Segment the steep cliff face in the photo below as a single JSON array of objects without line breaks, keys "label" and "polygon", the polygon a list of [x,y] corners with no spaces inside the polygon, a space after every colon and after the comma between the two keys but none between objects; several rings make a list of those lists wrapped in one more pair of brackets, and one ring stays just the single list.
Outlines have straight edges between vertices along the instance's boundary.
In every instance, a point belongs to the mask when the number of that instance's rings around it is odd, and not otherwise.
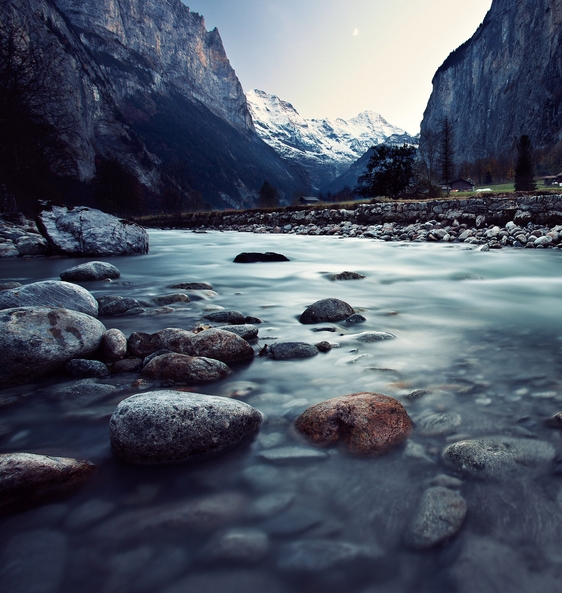
[{"label": "steep cliff face", "polygon": [[265,179],[277,186],[287,202],[302,185],[302,177],[257,136],[241,85],[227,57],[218,30],[207,31],[203,17],[190,11],[180,0],[7,0],[10,18],[42,47],[49,47],[57,56],[57,70],[52,77],[59,91],[57,111],[65,113],[72,122],[69,130],[61,132],[66,143],[73,176],[81,182],[89,182],[95,175],[99,158],[118,162],[148,189],[152,199],[162,191],[162,181],[170,183],[170,169],[174,171],[173,186],[200,193],[216,207],[251,205]]},{"label": "steep cliff face", "polygon": [[425,112],[421,127],[421,142],[423,147],[425,133],[429,130],[438,130],[445,116],[449,118],[454,134],[455,162],[460,162],[501,155],[513,150],[515,138],[523,134],[529,134],[535,147],[547,147],[557,144],[562,138],[562,5],[559,0],[494,0],[482,24],[472,38],[452,53],[438,70],[433,80],[433,91]]}]

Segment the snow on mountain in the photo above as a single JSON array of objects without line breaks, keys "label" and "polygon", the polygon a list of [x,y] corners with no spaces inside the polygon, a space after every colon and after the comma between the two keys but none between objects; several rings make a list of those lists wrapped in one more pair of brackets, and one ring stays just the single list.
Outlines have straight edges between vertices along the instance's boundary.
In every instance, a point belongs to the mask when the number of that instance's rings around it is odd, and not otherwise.
[{"label": "snow on mountain", "polygon": [[253,90],[246,94],[248,105],[258,135],[286,159],[300,164],[308,173],[311,184],[317,188],[321,187],[343,173],[372,146],[386,142],[397,144],[415,141],[405,131],[389,123],[380,115],[371,111],[366,111],[349,120],[338,118],[334,120],[326,119],[304,119],[292,105],[276,96],[268,94],[260,90]]}]

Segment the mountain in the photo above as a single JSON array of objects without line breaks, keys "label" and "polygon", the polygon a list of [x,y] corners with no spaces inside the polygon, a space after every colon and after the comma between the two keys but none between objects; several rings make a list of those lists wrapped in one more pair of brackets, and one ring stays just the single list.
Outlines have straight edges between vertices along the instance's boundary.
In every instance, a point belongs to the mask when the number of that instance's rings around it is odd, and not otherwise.
[{"label": "mountain", "polygon": [[416,142],[403,130],[390,124],[381,116],[371,111],[366,111],[347,121],[343,119],[304,119],[292,105],[276,96],[268,94],[260,90],[253,90],[246,94],[249,108],[258,135],[285,159],[302,166],[308,173],[310,183],[315,189],[319,189],[347,170],[351,164],[364,154],[371,146],[386,142],[398,144]]},{"label": "mountain", "polygon": [[302,171],[292,168],[256,134],[241,85],[227,57],[218,30],[207,31],[203,17],[193,12],[179,0],[5,0],[2,9],[2,34],[24,33],[43,62],[56,65],[45,69],[51,96],[41,114],[53,125],[65,121],[59,132],[65,148],[65,175],[88,188],[105,176],[106,185],[132,177],[144,193],[150,209],[161,208],[156,198],[169,190],[187,197],[197,191],[215,207],[252,205],[265,179],[276,186],[285,202],[291,201],[294,192],[304,187]]},{"label": "mountain", "polygon": [[514,140],[524,134],[529,135],[535,147],[552,147],[562,140],[562,4],[557,0],[494,0],[483,22],[471,39],[452,52],[435,74],[432,91],[421,126],[421,145],[427,142],[428,132],[438,130],[446,116],[450,119],[454,136],[453,147],[457,163],[506,154],[513,150]]}]

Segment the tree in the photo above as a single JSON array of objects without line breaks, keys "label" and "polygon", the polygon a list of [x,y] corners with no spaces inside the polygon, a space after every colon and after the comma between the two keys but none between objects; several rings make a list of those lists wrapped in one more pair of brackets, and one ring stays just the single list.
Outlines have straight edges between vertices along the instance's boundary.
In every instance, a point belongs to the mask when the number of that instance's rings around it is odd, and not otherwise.
[{"label": "tree", "polygon": [[415,148],[405,145],[399,147],[382,144],[375,147],[367,165],[365,173],[359,177],[355,193],[365,197],[375,197],[381,195],[396,198],[407,192],[414,178]]},{"label": "tree", "polygon": [[534,191],[536,188],[536,184],[534,178],[534,172],[532,154],[532,147],[530,139],[528,135],[522,135],[516,142],[517,157],[515,171],[515,191]]},{"label": "tree", "polygon": [[438,157],[438,163],[443,183],[446,187],[447,195],[450,193],[449,184],[452,180],[453,182],[454,172],[453,132],[449,118],[444,117],[440,133],[440,143]]},{"label": "tree", "polygon": [[421,159],[425,167],[428,185],[432,185],[436,180],[436,163],[438,155],[439,145],[439,134],[433,130],[429,129],[424,131],[420,141],[419,151]]},{"label": "tree", "polygon": [[278,190],[269,183],[270,182],[265,181],[261,187],[258,199],[258,207],[263,208],[275,208],[279,206],[279,202],[280,198]]}]

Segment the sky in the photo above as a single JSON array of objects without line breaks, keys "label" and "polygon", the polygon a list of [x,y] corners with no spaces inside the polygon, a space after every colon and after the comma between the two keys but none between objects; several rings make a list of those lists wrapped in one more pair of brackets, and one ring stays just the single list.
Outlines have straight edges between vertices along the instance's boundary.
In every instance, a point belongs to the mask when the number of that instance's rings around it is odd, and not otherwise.
[{"label": "sky", "polygon": [[304,118],[350,118],[367,109],[379,113],[391,124],[401,127],[411,134],[417,134],[432,89],[431,82],[437,69],[451,52],[473,35],[492,4],[492,0],[205,0],[204,0],[182,0],[191,10],[204,16],[207,29],[218,28],[228,57],[245,91],[259,89],[290,102]]}]

